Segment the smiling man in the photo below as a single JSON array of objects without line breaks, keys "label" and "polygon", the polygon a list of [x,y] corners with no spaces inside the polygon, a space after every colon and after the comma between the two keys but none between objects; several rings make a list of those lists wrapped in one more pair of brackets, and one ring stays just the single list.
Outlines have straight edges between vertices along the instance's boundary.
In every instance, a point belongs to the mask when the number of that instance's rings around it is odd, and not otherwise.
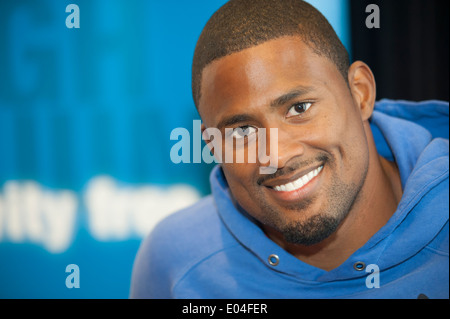
[{"label": "smiling man", "polygon": [[214,127],[226,117],[237,117],[243,119],[234,123],[235,128],[250,127],[255,131],[260,128],[278,128],[278,170],[272,175],[259,175],[259,164],[223,164],[222,169],[234,199],[247,212],[259,222],[267,235],[299,259],[326,270],[335,268],[366,242],[393,215],[401,196],[401,183],[397,167],[377,154],[368,122],[374,104],[375,88],[373,77],[368,67],[360,62],[353,64],[348,71],[349,85],[333,62],[326,57],[317,54],[297,36],[284,36],[222,58],[209,64],[203,70],[199,111],[206,126]]},{"label": "smiling man", "polygon": [[[277,161],[236,163],[221,162],[211,173],[212,194],[193,206],[171,216],[162,222],[142,244],[134,267],[131,296],[138,298],[419,298],[448,298],[448,139],[448,110],[448,103],[434,101],[413,103],[386,100],[376,103],[375,80],[369,67],[360,61],[349,64],[347,52],[324,17],[309,4],[298,0],[267,0],[249,1],[231,0],[213,15],[200,36],[194,56],[192,82],[194,100],[203,121],[203,128],[232,129],[234,139],[243,139],[245,149],[255,142],[258,130],[277,128]],[[278,163],[271,174],[261,174],[260,166]],[[376,287],[367,283],[369,275],[378,277]]]}]

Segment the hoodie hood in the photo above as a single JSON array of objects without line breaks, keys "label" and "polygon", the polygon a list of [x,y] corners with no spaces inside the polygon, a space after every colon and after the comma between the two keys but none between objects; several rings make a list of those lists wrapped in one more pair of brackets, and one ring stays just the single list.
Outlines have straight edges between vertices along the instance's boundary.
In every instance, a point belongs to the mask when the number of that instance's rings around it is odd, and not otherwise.
[{"label": "hoodie hood", "polygon": [[[390,160],[395,160],[399,168],[404,193],[397,210],[390,219],[364,246],[359,249],[340,266],[328,272],[304,263],[285,251],[266,236],[251,217],[236,208],[220,166],[215,167],[211,175],[212,190],[220,216],[227,228],[238,241],[259,258],[263,263],[268,264],[268,256],[275,254],[279,256],[281,262],[274,270],[302,280],[324,282],[341,280],[365,276],[367,273],[355,271],[354,267],[355,263],[362,261],[366,264],[377,264],[381,270],[390,268],[401,263],[415,255],[436,238],[448,221],[448,168],[449,164],[448,151],[448,103],[436,101],[417,103],[400,101],[383,100],[377,103],[370,122],[379,154]],[[448,251],[448,238],[446,248],[440,244],[439,248]]]},{"label": "hoodie hood", "polygon": [[398,264],[416,254],[422,249],[433,241],[447,222],[449,217],[448,204],[449,199],[447,194],[441,192],[442,187],[448,189],[449,159],[448,127],[449,113],[448,103],[435,101],[415,103],[403,101],[382,100],[377,104],[371,120],[372,131],[380,131],[381,135],[374,139],[381,155],[395,160],[399,168],[403,191],[403,195],[396,211],[388,222],[366,245],[368,249],[373,249],[378,245],[384,247],[377,263],[381,268],[387,268]]}]

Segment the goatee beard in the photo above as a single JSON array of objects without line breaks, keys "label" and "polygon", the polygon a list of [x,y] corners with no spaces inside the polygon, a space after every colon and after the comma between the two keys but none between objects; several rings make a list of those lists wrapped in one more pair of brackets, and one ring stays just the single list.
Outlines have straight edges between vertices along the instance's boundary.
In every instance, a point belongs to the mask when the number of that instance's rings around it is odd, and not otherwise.
[{"label": "goatee beard", "polygon": [[[286,223],[282,219],[283,213],[275,211],[274,208],[268,205],[265,208],[267,215],[263,223],[273,228],[283,235],[286,242],[299,245],[310,246],[319,243],[334,233],[342,222],[347,217],[355,203],[360,200],[360,192],[363,186],[367,173],[367,168],[363,172],[358,183],[353,183],[347,184],[341,180],[336,176],[332,176],[332,182],[327,194],[327,202],[320,209],[317,213],[310,217]],[[284,208],[293,211],[298,212],[299,216],[308,213],[317,199],[316,196]]]},{"label": "goatee beard", "polygon": [[323,215],[316,215],[303,222],[298,222],[292,223],[280,230],[286,242],[293,244],[308,246],[314,245],[321,242],[335,232],[342,220],[339,218],[333,216]]}]

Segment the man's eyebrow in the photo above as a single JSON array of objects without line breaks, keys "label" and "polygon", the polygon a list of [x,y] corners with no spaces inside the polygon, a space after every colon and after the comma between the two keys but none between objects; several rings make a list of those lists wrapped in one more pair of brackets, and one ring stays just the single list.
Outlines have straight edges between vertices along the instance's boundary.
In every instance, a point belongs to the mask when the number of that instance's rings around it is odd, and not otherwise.
[{"label": "man's eyebrow", "polygon": [[221,128],[227,127],[243,122],[247,122],[253,119],[253,118],[251,115],[247,114],[238,114],[232,116],[226,117],[220,121],[218,125],[217,126],[218,129],[223,129]]},{"label": "man's eyebrow", "polygon": [[[314,87],[304,86],[300,86],[295,88],[287,93],[282,95],[274,100],[270,103],[270,107],[274,108],[279,107],[283,105],[293,99],[308,93],[314,90]],[[218,129],[221,129],[225,127],[229,127],[238,123],[247,122],[253,119],[251,115],[243,113],[244,114],[238,114],[227,117],[221,120],[217,126]]]},{"label": "man's eyebrow", "polygon": [[282,95],[271,102],[270,105],[273,108],[279,107],[283,105],[293,99],[306,94],[314,90],[314,88],[313,87],[301,86],[302,87],[297,87],[287,93]]}]

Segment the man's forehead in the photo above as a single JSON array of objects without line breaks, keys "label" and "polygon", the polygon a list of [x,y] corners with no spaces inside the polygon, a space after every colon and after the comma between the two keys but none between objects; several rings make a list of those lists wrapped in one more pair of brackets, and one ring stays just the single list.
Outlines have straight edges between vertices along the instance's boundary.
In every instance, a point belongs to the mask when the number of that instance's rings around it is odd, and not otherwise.
[{"label": "man's forehead", "polygon": [[215,60],[208,64],[202,71],[203,79],[205,73],[214,71],[223,67],[226,65],[226,68],[238,68],[248,65],[246,64],[258,65],[262,65],[262,63],[275,59],[286,58],[294,52],[302,52],[315,53],[299,36],[284,36],[275,39],[269,40],[260,44],[230,54]]},{"label": "man's forehead", "polygon": [[255,98],[262,98],[270,96],[269,91],[273,91],[274,98],[291,90],[296,86],[311,86],[312,82],[317,81],[314,77],[325,78],[324,67],[331,67],[337,70],[332,62],[326,58],[318,55],[298,37],[283,37],[240,51],[214,61],[204,68],[202,76],[201,89],[201,95],[199,105],[199,111],[204,121],[211,117],[219,105],[221,109],[234,105],[238,100],[241,105],[249,105],[249,103],[256,103]]}]

